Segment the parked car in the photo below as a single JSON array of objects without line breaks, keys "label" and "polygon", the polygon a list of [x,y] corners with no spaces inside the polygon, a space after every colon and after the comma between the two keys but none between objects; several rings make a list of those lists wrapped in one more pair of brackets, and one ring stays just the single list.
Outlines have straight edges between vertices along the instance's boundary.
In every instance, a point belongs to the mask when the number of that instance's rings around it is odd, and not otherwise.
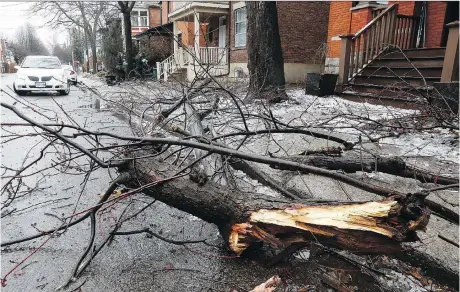
[{"label": "parked car", "polygon": [[70,84],[67,80],[66,72],[62,67],[58,58],[54,56],[26,56],[20,66],[14,66],[17,70],[15,80],[13,84],[14,91],[19,95],[25,95],[30,92],[51,92],[56,91],[61,95],[68,95],[70,91]]},{"label": "parked car", "polygon": [[67,80],[71,82],[75,85],[76,85],[78,81],[77,80],[77,76],[76,72],[72,66],[70,65],[62,65],[62,66],[66,72],[67,76]]}]

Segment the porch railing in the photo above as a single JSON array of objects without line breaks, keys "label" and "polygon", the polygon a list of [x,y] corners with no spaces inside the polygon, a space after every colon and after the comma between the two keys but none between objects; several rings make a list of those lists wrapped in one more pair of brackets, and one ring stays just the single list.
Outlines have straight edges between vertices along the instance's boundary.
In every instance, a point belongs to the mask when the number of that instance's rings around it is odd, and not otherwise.
[{"label": "porch railing", "polygon": [[408,16],[404,15],[397,15],[394,38],[392,43],[402,49],[408,49],[415,48],[417,39],[417,34],[419,22],[419,17]]},{"label": "porch railing", "polygon": [[386,50],[391,47],[397,46],[403,49],[408,49],[415,46],[418,23],[418,18],[407,16],[397,14],[397,3],[389,6],[374,18],[356,34],[352,34],[341,36],[342,40],[340,56],[339,73],[338,84],[346,84],[357,75],[370,63]]},{"label": "porch railing", "polygon": [[214,47],[200,47],[200,59],[199,57],[200,62],[204,64],[221,65],[226,65],[227,63],[227,50],[226,48]]},{"label": "porch railing", "polygon": [[[173,54],[161,62],[157,62],[157,78],[159,79],[163,77],[167,81],[167,76],[171,74],[176,72],[190,62],[191,58],[190,54],[188,53],[186,49],[182,48],[178,48],[178,50]],[[189,52],[193,48],[188,48]]]},{"label": "porch railing", "polygon": [[163,78],[166,82],[169,75],[170,75],[185,67],[187,64],[191,64],[197,61],[204,65],[227,65],[227,49],[218,47],[199,47],[199,54],[196,58],[195,49],[192,47],[185,48],[183,47],[179,47],[176,52],[161,62],[157,62],[157,79]]}]

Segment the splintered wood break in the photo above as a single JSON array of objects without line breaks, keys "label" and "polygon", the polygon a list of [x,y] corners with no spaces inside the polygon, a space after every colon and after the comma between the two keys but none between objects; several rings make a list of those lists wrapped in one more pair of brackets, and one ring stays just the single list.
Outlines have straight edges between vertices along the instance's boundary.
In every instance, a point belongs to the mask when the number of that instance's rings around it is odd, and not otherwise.
[{"label": "splintered wood break", "polygon": [[349,229],[375,232],[389,237],[393,237],[393,230],[388,230],[391,228],[379,227],[377,224],[377,218],[388,217],[392,209],[398,206],[397,202],[393,201],[387,202],[372,202],[356,205],[328,206],[314,206],[304,207],[297,209],[271,210],[266,210],[262,209],[251,214],[250,218],[250,222],[264,223],[297,228],[309,231],[313,231],[307,224],[319,226],[324,226],[335,227],[343,229]]},{"label": "splintered wood break", "polygon": [[375,252],[391,252],[400,248],[400,242],[407,241],[413,241],[417,239],[416,230],[424,230],[428,222],[429,216],[429,209],[423,205],[423,200],[414,197],[410,199],[404,198],[390,198],[380,201],[351,204],[319,205],[311,206],[303,205],[282,209],[264,209],[256,210],[249,215],[247,222],[233,225],[229,240],[230,248],[239,256],[252,242],[261,241],[278,248],[294,242],[308,242],[312,240],[318,241],[345,249]]}]

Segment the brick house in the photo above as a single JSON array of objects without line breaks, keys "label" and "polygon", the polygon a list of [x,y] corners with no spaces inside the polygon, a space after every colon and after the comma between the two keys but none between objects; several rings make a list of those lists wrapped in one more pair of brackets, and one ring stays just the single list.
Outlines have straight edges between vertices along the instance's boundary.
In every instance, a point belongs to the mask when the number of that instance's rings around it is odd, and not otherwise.
[{"label": "brick house", "polygon": [[[332,1],[330,5],[327,44],[328,42],[328,53],[326,61],[326,71],[333,73],[338,73],[338,65],[340,53],[340,35],[351,34],[356,33],[372,20],[375,15],[392,4],[398,4],[398,14],[413,17],[420,17],[422,6],[422,2],[410,1],[342,1],[344,2]],[[421,41],[419,47],[431,48],[438,47],[445,47],[447,43],[447,36],[448,28],[444,25],[458,19],[458,2],[436,1],[428,1],[427,4],[425,39]],[[455,12],[457,12],[457,16],[455,18]]]},{"label": "brick house", "polygon": [[[320,72],[321,60],[318,56],[319,51],[326,41],[326,37],[328,20],[329,2],[311,2],[279,1],[277,3],[279,30],[284,61],[285,77],[287,83],[291,83],[304,82],[306,73],[311,72]],[[245,38],[246,32],[242,32],[241,39],[235,38],[235,31],[238,26],[238,16],[242,12],[246,15],[244,2],[231,2],[229,15],[230,41],[230,74],[237,76],[240,70],[247,74],[247,58],[246,42]]]},{"label": "brick house", "polygon": [[[172,34],[175,40],[173,44],[173,54],[165,60],[157,64],[158,75],[167,79],[170,74],[180,76],[190,81],[197,75],[203,74],[203,66],[211,74],[217,76],[226,75],[230,77],[236,77],[247,76],[248,72],[247,66],[246,35],[246,10],[244,1],[236,2],[219,1],[197,2],[165,1],[161,3],[160,22],[163,27],[172,22]],[[285,77],[287,83],[293,83],[305,80],[306,72],[320,72],[321,61],[317,60],[318,50],[326,42],[329,6],[329,2],[301,2],[281,1],[277,3],[279,27],[285,65]]]},{"label": "brick house", "polygon": [[[407,100],[410,92],[417,96],[416,90],[432,90],[436,83],[458,81],[458,36],[459,2],[437,1],[422,2],[418,1],[335,1],[330,3],[327,43],[328,47],[326,62],[326,73],[339,73],[337,92],[350,96],[354,96],[394,100],[403,97]],[[381,94],[382,90],[397,84],[398,90]]]},{"label": "brick house", "polygon": [[7,68],[6,51],[6,42],[4,39],[0,39],[0,72],[3,73],[7,72]]}]

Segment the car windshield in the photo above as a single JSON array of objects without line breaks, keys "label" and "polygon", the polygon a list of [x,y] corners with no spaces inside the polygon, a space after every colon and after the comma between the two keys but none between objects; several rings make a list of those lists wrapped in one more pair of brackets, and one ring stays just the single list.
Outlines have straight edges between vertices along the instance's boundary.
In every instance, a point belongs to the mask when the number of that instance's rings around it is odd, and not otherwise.
[{"label": "car windshield", "polygon": [[33,58],[27,57],[24,61],[21,67],[22,68],[33,68],[54,69],[59,69],[61,68],[61,64],[60,64],[58,59],[50,57],[49,58],[45,57],[41,58]]}]

